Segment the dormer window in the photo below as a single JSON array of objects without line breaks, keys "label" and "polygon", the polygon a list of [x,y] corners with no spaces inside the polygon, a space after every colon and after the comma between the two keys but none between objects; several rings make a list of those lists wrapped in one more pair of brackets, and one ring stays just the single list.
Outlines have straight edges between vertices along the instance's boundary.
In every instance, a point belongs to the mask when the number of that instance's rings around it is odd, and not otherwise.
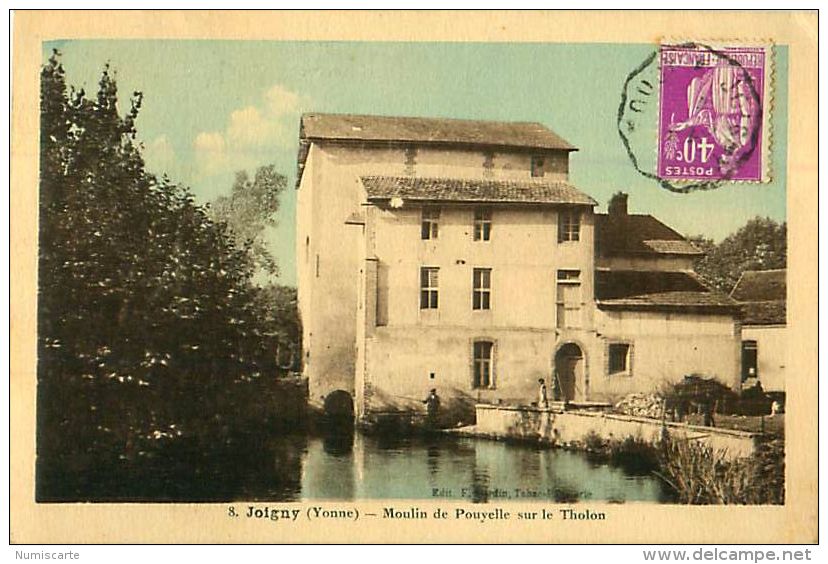
[{"label": "dormer window", "polygon": [[544,167],[545,161],[544,157],[540,156],[533,156],[531,159],[531,177],[544,177]]}]

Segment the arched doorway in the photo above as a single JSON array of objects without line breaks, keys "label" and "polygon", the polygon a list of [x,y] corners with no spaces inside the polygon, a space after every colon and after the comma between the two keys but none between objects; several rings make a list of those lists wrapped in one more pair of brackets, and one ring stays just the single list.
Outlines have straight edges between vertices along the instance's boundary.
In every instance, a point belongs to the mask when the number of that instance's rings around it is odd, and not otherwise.
[{"label": "arched doorway", "polygon": [[583,395],[582,384],[584,380],[584,368],[585,362],[584,355],[580,347],[574,343],[566,343],[560,347],[556,353],[554,361],[554,383],[555,400],[571,401]]},{"label": "arched doorway", "polygon": [[343,390],[335,390],[325,396],[323,408],[325,415],[329,417],[340,418],[344,419],[353,417],[354,411],[353,399],[349,393]]}]

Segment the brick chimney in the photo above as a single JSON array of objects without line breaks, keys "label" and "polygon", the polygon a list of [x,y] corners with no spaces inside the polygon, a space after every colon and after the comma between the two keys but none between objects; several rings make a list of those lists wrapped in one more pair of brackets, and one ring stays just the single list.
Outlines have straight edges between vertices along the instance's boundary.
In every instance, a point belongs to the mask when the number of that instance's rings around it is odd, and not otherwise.
[{"label": "brick chimney", "polygon": [[628,194],[623,192],[616,192],[611,198],[608,205],[608,213],[610,218],[618,218],[628,216]]}]

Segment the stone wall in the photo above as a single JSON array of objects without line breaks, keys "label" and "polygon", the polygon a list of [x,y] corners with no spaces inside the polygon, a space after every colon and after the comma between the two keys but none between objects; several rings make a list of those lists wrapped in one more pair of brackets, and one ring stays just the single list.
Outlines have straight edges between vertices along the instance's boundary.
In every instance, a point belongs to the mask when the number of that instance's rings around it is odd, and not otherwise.
[{"label": "stone wall", "polygon": [[478,435],[494,438],[535,440],[556,445],[567,446],[582,444],[588,435],[594,433],[605,440],[623,440],[628,437],[640,438],[649,442],[656,442],[661,438],[664,426],[671,437],[677,439],[702,441],[714,449],[725,451],[727,456],[734,458],[751,456],[755,451],[757,438],[756,434],[732,430],[693,426],[630,416],[583,411],[571,412],[559,412],[549,409],[543,410],[531,407],[513,407],[478,404],[476,408],[477,423],[471,432]]}]

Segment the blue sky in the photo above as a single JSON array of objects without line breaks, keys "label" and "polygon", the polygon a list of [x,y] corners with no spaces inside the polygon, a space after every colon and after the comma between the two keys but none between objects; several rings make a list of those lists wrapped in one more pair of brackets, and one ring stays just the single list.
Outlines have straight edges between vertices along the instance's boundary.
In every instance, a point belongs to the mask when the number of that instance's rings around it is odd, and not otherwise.
[{"label": "blue sky", "polygon": [[778,46],[775,59],[772,182],[765,184],[727,184],[716,190],[686,194],[670,193],[635,172],[617,135],[616,120],[622,86],[627,75],[653,51],[653,45],[579,44],[314,42],[139,40],[81,40],[44,43],[44,61],[55,47],[61,50],[69,83],[93,92],[105,62],[116,72],[122,99],[137,89],[145,94],[138,127],[149,169],[189,186],[202,204],[230,191],[235,171],[272,163],[290,179],[278,217],[279,225],[267,235],[281,268],[281,283],[295,284],[294,228],[295,208],[294,187],[299,117],[303,111],[442,117],[541,122],[581,149],[571,157],[571,182],[603,204],[619,189],[630,193],[630,212],[652,214],[684,234],[702,233],[719,240],[757,215],[786,219],[785,190],[787,111],[787,49]]}]

